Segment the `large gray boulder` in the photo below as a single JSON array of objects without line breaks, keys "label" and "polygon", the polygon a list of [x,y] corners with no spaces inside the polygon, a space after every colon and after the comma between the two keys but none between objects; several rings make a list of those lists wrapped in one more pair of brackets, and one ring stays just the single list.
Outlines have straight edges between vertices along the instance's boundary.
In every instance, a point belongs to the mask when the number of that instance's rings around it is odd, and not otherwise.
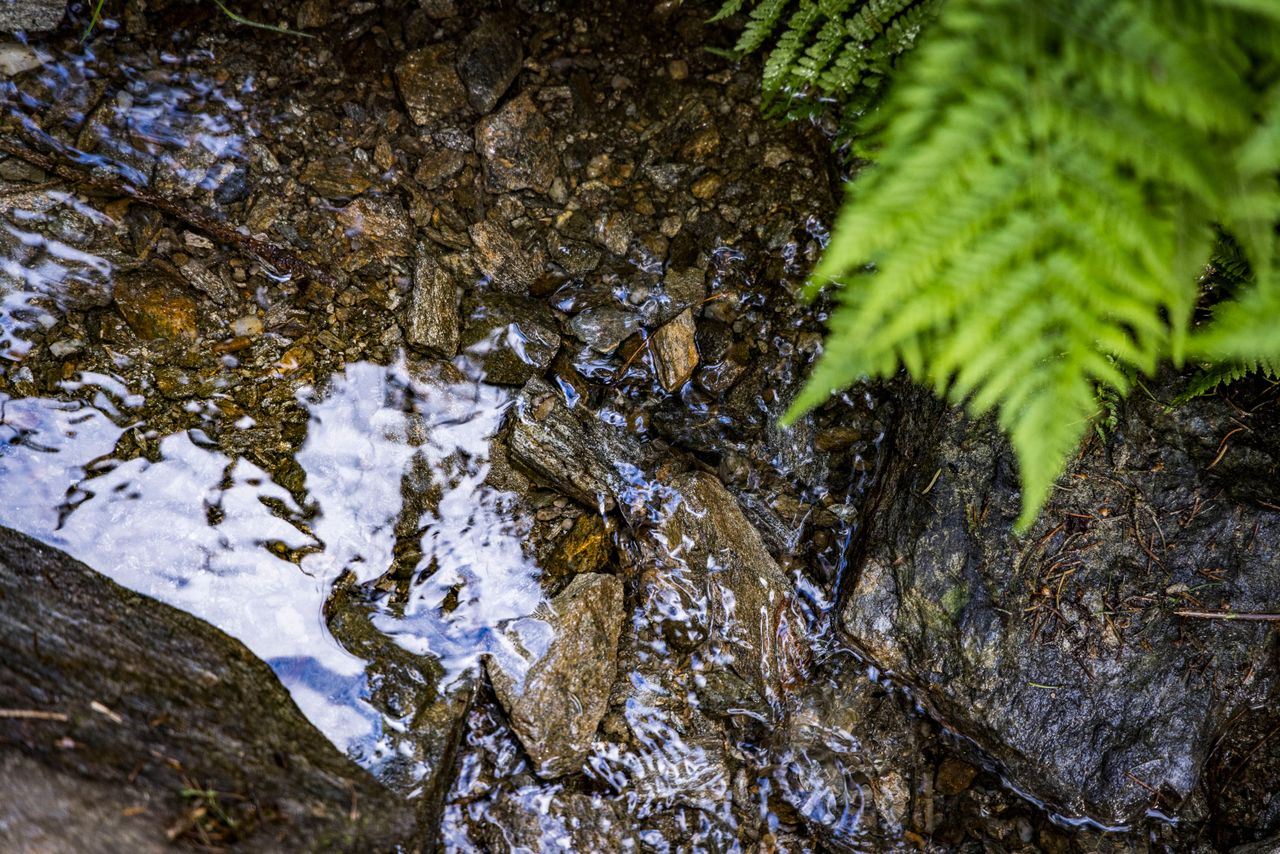
[{"label": "large gray boulder", "polygon": [[67,3],[63,0],[0,0],[0,31],[12,33],[17,31],[34,32],[47,31],[56,28],[61,21],[66,11]]},{"label": "large gray boulder", "polygon": [[1125,404],[1108,439],[1092,437],[1025,538],[1010,533],[1019,509],[1018,479],[1012,455],[990,420],[974,422],[916,392],[908,392],[888,441],[881,477],[869,502],[842,597],[841,628],[845,638],[913,687],[935,717],[973,739],[1003,765],[1013,785],[1065,811],[1112,824],[1139,818],[1152,805],[1171,813],[1191,793],[1214,740],[1237,710],[1268,699],[1276,685],[1276,637],[1269,623],[1186,616],[1178,611],[1274,612],[1280,609],[1280,434],[1268,407],[1251,414],[1210,399],[1171,411],[1139,394]]},{"label": "large gray boulder", "polygon": [[[414,809],[343,755],[305,719],[270,669],[239,643],[203,621],[123,588],[62,552],[0,527],[0,848],[7,850],[151,850],[182,836],[255,850],[387,850],[419,844]],[[94,848],[83,848],[83,816],[110,815],[95,831]]]}]

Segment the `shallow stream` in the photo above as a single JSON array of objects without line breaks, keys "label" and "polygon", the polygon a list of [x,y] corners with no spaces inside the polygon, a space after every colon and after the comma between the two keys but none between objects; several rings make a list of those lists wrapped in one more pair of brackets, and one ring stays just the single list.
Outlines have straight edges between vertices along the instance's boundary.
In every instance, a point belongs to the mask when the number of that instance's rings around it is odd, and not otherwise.
[{"label": "shallow stream", "polygon": [[[123,585],[194,614],[241,641],[273,669],[306,716],[340,749],[403,794],[437,801],[445,845],[454,850],[888,850],[899,847],[987,850],[1144,850],[1163,830],[1116,837],[1078,832],[1010,792],[973,751],[921,715],[909,695],[836,642],[829,621],[884,425],[875,393],[848,394],[787,433],[775,424],[820,343],[822,311],[794,299],[831,219],[834,168],[821,127],[778,127],[757,115],[756,74],[699,51],[701,16],[678,7],[645,13],[530,4],[522,17],[431,2],[410,10],[338,9],[310,0],[283,20],[320,38],[249,34],[204,5],[126,8],[82,42],[69,35],[3,47],[6,135],[93,179],[80,184],[14,155],[0,162],[0,522],[65,550]],[[290,273],[200,227],[130,196],[130,187],[177,200],[331,273],[332,282]],[[557,657],[561,671],[599,670],[571,691],[541,686],[538,663]],[[557,652],[576,630],[617,644]],[[576,728],[598,706],[590,731],[567,749],[554,730]],[[577,602],[590,627],[567,626],[564,602]],[[561,457],[550,424],[573,432]],[[458,50],[474,78],[451,79]]]}]

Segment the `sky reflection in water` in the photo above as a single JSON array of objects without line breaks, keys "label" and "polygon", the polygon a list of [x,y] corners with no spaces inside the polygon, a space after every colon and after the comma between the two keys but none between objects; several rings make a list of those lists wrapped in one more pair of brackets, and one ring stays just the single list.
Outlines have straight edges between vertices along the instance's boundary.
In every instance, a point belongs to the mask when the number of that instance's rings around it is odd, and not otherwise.
[{"label": "sky reflection in water", "polygon": [[[416,457],[426,462],[441,496],[436,510],[418,521],[423,528],[421,569],[437,568],[414,587],[403,619],[380,613],[374,623],[408,650],[438,657],[449,681],[475,667],[485,652],[503,654],[509,644],[500,628],[533,612],[542,599],[536,565],[524,555],[511,497],[486,485],[489,443],[508,401],[503,391],[472,381],[430,385],[413,380],[403,361],[392,366],[352,363],[323,394],[301,393],[310,412],[309,433],[297,460],[307,474],[306,488],[314,519],[259,467],[203,446],[201,431],[180,432],[161,439],[159,460],[111,461],[110,454],[125,429],[93,405],[42,398],[4,399],[0,437],[0,522],[62,548],[122,584],[200,617],[240,640],[274,667],[304,712],[339,746],[371,757],[383,722],[361,698],[365,662],[345,651],[323,625],[323,606],[334,580],[347,569],[361,582],[372,581],[390,566],[397,519],[402,511],[401,481]],[[271,544],[310,552],[296,565],[271,551]],[[447,614],[441,605],[450,590],[458,590],[458,605]]]}]

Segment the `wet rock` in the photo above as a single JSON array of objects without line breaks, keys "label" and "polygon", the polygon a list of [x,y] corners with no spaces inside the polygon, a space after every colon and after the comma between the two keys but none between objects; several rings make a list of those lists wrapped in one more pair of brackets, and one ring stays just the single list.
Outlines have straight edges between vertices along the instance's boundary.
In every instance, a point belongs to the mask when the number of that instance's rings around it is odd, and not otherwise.
[{"label": "wet rock", "polygon": [[372,185],[373,177],[368,166],[359,163],[349,156],[335,156],[310,162],[302,172],[300,180],[311,187],[322,196],[328,199],[346,199],[360,195]]},{"label": "wet rock", "polygon": [[332,13],[328,0],[304,0],[298,6],[295,18],[295,27],[300,30],[316,29],[326,26],[330,21]]},{"label": "wet rock", "polygon": [[484,18],[478,27],[464,38],[458,63],[458,69],[472,107],[482,115],[490,112],[520,72],[523,60],[523,50],[518,33],[497,16]]},{"label": "wet rock", "polygon": [[714,395],[723,395],[732,389],[748,371],[749,349],[740,341],[729,349],[722,360],[705,366],[698,372],[697,381],[702,388]]},{"label": "wet rock", "polygon": [[0,31],[12,33],[20,31],[29,32],[41,32],[55,29],[65,14],[67,7],[65,0],[9,0],[0,7]]},{"label": "wet rock", "polygon": [[1276,834],[1269,838],[1255,842],[1242,845],[1232,848],[1230,854],[1273,854],[1277,851],[1280,851],[1280,834]]},{"label": "wet rock", "polygon": [[699,200],[709,200],[714,198],[721,188],[724,182],[723,178],[716,174],[712,173],[701,177],[692,184],[690,190],[692,195]]},{"label": "wet rock", "polygon": [[595,270],[600,264],[603,252],[591,245],[583,242],[557,239],[552,235],[548,248],[551,259],[563,269],[569,276],[582,276]]},{"label": "wet rock", "polygon": [[454,17],[458,14],[457,3],[453,0],[420,0],[419,4],[423,11],[431,18],[437,20],[442,20]]},{"label": "wet rock", "polygon": [[246,315],[235,319],[231,325],[232,334],[236,336],[254,337],[263,333],[264,325],[262,319],[255,315]]},{"label": "wet rock", "polygon": [[939,766],[935,780],[935,790],[943,795],[953,795],[958,794],[969,787],[977,773],[977,769],[969,764],[953,757],[947,757]]},{"label": "wet rock", "polygon": [[485,173],[490,186],[497,191],[531,189],[544,193],[550,189],[557,173],[557,156],[553,145],[550,127],[527,92],[523,92],[508,102],[501,110],[482,119],[476,126],[476,145],[484,160]]},{"label": "wet rock", "polygon": [[461,337],[461,344],[464,349],[481,354],[487,382],[505,385],[521,385],[550,366],[560,346],[560,338],[555,317],[545,304],[527,298],[492,290],[485,290],[475,295]]},{"label": "wet rock", "polygon": [[[716,477],[699,471],[679,475],[663,491],[668,497],[655,535],[645,540],[646,563],[641,570],[645,596],[669,599],[667,629],[676,647],[706,646],[709,660],[734,677],[712,685],[700,697],[710,709],[751,708],[780,719],[789,700],[803,683],[809,656],[804,619],[797,606],[793,587],[736,501]],[[621,502],[634,524],[642,522],[634,504]]]},{"label": "wet rock", "polygon": [[427,349],[447,358],[452,357],[458,349],[460,326],[457,288],[452,275],[435,259],[426,245],[420,242],[417,246],[412,289],[405,330],[406,338],[410,344]]},{"label": "wet rock", "polygon": [[551,613],[544,620],[534,617],[519,622],[519,633],[512,641],[524,647],[530,658],[520,664],[528,669],[521,674],[512,663],[491,657],[485,663],[497,697],[507,711],[513,729],[541,777],[552,778],[580,769],[606,708],[609,691],[617,672],[617,646],[623,615],[623,586],[616,576],[588,573],[577,576],[551,603]]},{"label": "wet rock", "polygon": [[508,444],[512,459],[566,494],[574,497],[589,507],[613,508],[616,494],[627,494],[630,483],[615,463],[627,471],[652,461],[652,455],[629,436],[590,415],[567,406],[562,393],[540,378],[533,378],[525,385],[514,406]]},{"label": "wet rock", "polygon": [[429,152],[422,157],[414,174],[414,179],[425,189],[438,189],[449,179],[462,170],[467,161],[467,155],[463,152],[446,148]]},{"label": "wet rock", "polygon": [[605,354],[613,353],[623,342],[640,328],[643,320],[636,312],[610,305],[588,307],[574,316],[570,323],[570,329],[575,336],[598,352]]},{"label": "wet rock", "polygon": [[656,373],[660,383],[666,391],[673,393],[679,390],[691,377],[698,364],[699,356],[695,340],[696,326],[690,309],[686,309],[675,318],[662,326],[653,335],[650,346]]},{"label": "wet rock", "polygon": [[525,294],[544,271],[545,259],[540,250],[526,250],[508,230],[494,220],[486,220],[473,224],[469,229],[469,234],[475,247],[478,265],[483,273],[490,278],[495,288],[512,293]]},{"label": "wet rock", "polygon": [[[125,841],[141,836],[165,846],[187,827],[193,805],[181,792],[194,784],[226,794],[221,805],[239,823],[245,849],[314,850],[321,848],[385,849],[416,845],[413,811],[342,754],[304,718],[270,669],[234,640],[201,620],[121,587],[64,554],[7,529],[0,529],[0,708],[32,710],[46,717],[0,716],[0,768],[17,749],[45,769],[36,775],[51,797],[73,804],[72,817],[101,810],[107,785],[130,806],[146,806],[141,822],[107,824],[113,839],[120,832],[121,850],[140,850]],[[0,803],[0,840],[14,826],[42,822],[32,807],[6,796]],[[58,840],[83,846],[85,839],[103,840],[96,828],[92,835]],[[63,834],[75,833],[75,817],[60,827]],[[94,781],[82,788],[76,778]],[[355,797],[359,811],[348,808]]]},{"label": "wet rock", "polygon": [[619,256],[625,255],[634,237],[634,230],[631,217],[624,213],[616,212],[607,214],[603,214],[598,218],[595,230],[597,242],[612,253]]},{"label": "wet rock", "polygon": [[100,851],[127,851],[139,854],[162,854],[172,849],[161,828],[148,814],[151,810],[150,798],[141,793],[110,784],[92,781],[48,767],[19,753],[0,751],[0,849],[17,854],[77,854],[85,850],[85,840],[92,840]]},{"label": "wet rock", "polygon": [[843,426],[835,426],[822,430],[816,434],[814,442],[816,449],[826,452],[837,452],[847,449],[862,439],[862,433],[858,428]]},{"label": "wet rock", "polygon": [[549,792],[542,786],[527,786],[516,788],[505,788],[497,793],[476,816],[475,842],[492,851],[542,851],[615,852],[641,850],[633,820],[619,809],[615,802],[600,796],[560,791]]},{"label": "wet rock", "polygon": [[187,294],[179,281],[158,270],[143,269],[117,274],[114,287],[114,300],[121,315],[134,333],[144,339],[165,339],[179,341],[194,341],[197,336],[197,309],[195,300]]},{"label": "wet rock", "polygon": [[[599,515],[589,513],[576,517],[567,531],[536,549],[536,557],[542,572],[541,581],[543,588],[553,594],[559,592],[578,574],[600,572],[609,561],[611,546],[609,528]],[[557,520],[557,525],[565,520]]]},{"label": "wet rock", "polygon": [[406,53],[395,67],[395,76],[401,98],[413,121],[419,125],[431,125],[463,109],[467,103],[467,92],[455,69],[455,49],[446,43],[428,46]]},{"label": "wet rock", "polygon": [[787,754],[776,775],[781,797],[794,808],[807,827],[834,851],[878,851],[895,849],[919,785],[912,785],[931,771],[923,757],[916,717],[911,699],[868,677],[867,668],[846,653],[831,659],[803,690],[787,720]]},{"label": "wet rock", "polygon": [[342,263],[346,270],[358,269],[373,260],[386,260],[397,257],[409,257],[414,249],[414,228],[406,212],[398,200],[386,197],[361,197],[337,213],[337,220],[344,229],[345,235],[354,244],[355,250],[344,257]]},{"label": "wet rock", "polygon": [[1111,440],[1091,442],[1024,539],[1009,533],[1020,506],[1016,470],[1007,446],[989,421],[972,422],[911,391],[889,436],[889,452],[851,563],[858,569],[842,599],[842,633],[880,664],[913,684],[932,713],[978,743],[1001,763],[1014,784],[1063,810],[1114,824],[1140,817],[1153,802],[1171,812],[1192,792],[1214,740],[1237,709],[1266,700],[1277,682],[1273,637],[1259,624],[1177,616],[1176,609],[1274,611],[1274,592],[1280,584],[1279,437],[1268,422],[1256,419],[1246,437],[1214,464],[1221,443],[1239,427],[1221,401],[1201,400],[1167,413],[1161,405],[1137,395],[1123,406]]},{"label": "wet rock", "polygon": [[705,272],[697,266],[667,270],[663,280],[663,290],[669,303],[664,318],[672,316],[688,308],[697,308],[706,298]]},{"label": "wet rock", "polygon": [[[13,42],[0,43],[0,77],[11,77],[39,67],[43,64],[40,56],[34,49],[24,44]],[[3,31],[12,31],[5,27]],[[0,14],[0,21],[4,16]]]}]

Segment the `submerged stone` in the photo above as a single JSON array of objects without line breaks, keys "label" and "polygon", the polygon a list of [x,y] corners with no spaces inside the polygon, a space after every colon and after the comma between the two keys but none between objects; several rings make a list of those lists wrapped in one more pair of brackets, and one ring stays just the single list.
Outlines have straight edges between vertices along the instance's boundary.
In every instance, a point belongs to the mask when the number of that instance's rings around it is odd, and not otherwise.
[{"label": "submerged stone", "polygon": [[181,282],[159,271],[143,269],[117,275],[114,284],[114,297],[117,308],[133,332],[143,339],[164,339],[180,341],[194,341],[197,336],[197,309],[195,300],[185,292]]},{"label": "submerged stone", "polygon": [[691,310],[687,309],[675,318],[662,326],[653,335],[650,347],[657,376],[662,387],[669,392],[677,392],[691,377],[698,364],[699,356],[695,340],[696,327]]},{"label": "submerged stone", "polygon": [[576,337],[598,352],[604,354],[612,353],[629,337],[642,326],[642,318],[638,313],[612,305],[601,305],[587,308],[575,315],[568,326]]},{"label": "submerged stone", "polygon": [[716,667],[731,672],[738,679],[711,685],[702,700],[714,712],[739,707],[755,708],[780,719],[790,699],[804,683],[810,654],[804,619],[797,606],[793,587],[736,501],[716,477],[699,471],[678,476],[669,486],[673,504],[660,521],[656,533],[643,541],[647,562],[642,571],[642,596],[671,600],[664,631],[677,648],[705,646]]},{"label": "submerged stone", "polygon": [[554,316],[547,306],[535,300],[485,289],[476,296],[461,336],[461,345],[480,357],[487,382],[503,385],[521,385],[550,366],[560,346],[560,338]]},{"label": "submerged stone", "polygon": [[302,182],[309,185],[322,196],[328,199],[345,199],[360,195],[372,185],[373,179],[370,168],[347,156],[335,156],[309,162],[299,178]]},{"label": "submerged stone", "polygon": [[481,21],[480,25],[465,37],[458,62],[458,69],[472,107],[481,114],[491,111],[519,74],[524,56],[519,34],[497,17],[487,17]]},{"label": "submerged stone", "polygon": [[[510,716],[511,726],[533,762],[537,774],[551,779],[580,769],[605,711],[609,692],[616,675],[618,639],[623,617],[623,590],[618,577],[589,572],[576,577],[551,603],[551,612],[545,619],[535,616],[519,622],[520,630],[511,632],[513,642],[524,647],[530,657],[518,665],[527,668],[522,674],[510,661],[489,657],[486,666],[498,698]],[[550,637],[543,637],[542,627],[549,631]]]},{"label": "submerged stone", "polygon": [[651,459],[651,455],[630,437],[567,405],[563,393],[540,378],[532,378],[523,388],[513,408],[508,442],[511,458],[565,494],[574,497],[588,507],[608,510],[615,506],[615,496],[629,493],[628,475]]},{"label": "submerged stone", "polygon": [[432,256],[427,246],[421,242],[417,244],[413,283],[405,332],[409,343],[435,352],[447,358],[455,354],[458,347],[460,328],[457,288],[452,275]]}]

